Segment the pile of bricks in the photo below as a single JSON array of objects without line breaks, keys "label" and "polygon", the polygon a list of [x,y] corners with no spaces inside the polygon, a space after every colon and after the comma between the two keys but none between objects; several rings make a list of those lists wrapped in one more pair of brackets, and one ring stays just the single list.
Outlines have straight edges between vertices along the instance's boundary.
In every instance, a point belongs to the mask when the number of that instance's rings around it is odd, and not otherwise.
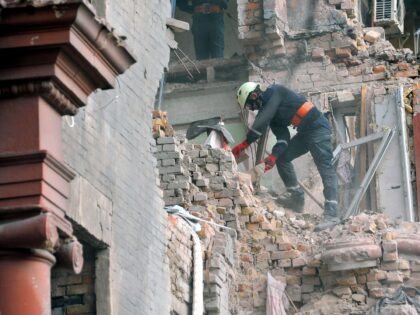
[{"label": "pile of bricks", "polygon": [[[235,213],[235,203],[243,204],[247,202],[242,198],[244,194],[240,187],[231,154],[221,149],[205,149],[200,145],[194,145],[181,138],[166,137],[158,138],[155,155],[158,163],[160,178],[160,185],[163,191],[165,206],[180,205],[196,216],[236,229],[237,219]],[[205,268],[205,306],[207,314],[225,314],[234,309],[236,304],[231,302],[235,300],[234,270],[234,242],[230,234],[220,232],[210,224],[204,223],[198,233],[201,239],[205,252],[203,256]],[[180,259],[189,259],[185,255],[181,257],[178,246],[184,243],[180,237],[174,238],[179,232],[175,233],[171,232],[169,248],[168,256],[171,262],[176,255]],[[179,264],[174,266],[171,274],[184,273],[186,269]],[[172,290],[176,300],[182,301],[183,307],[189,304],[185,296],[181,299],[178,295],[177,290]],[[182,254],[186,246],[181,246]],[[183,311],[178,314],[188,314]],[[173,278],[172,283],[178,280]]]},{"label": "pile of bricks", "polygon": [[[199,235],[202,241],[205,272],[205,308],[208,313],[214,315],[235,311],[239,314],[265,314],[267,271],[275,278],[287,284],[286,293],[296,307],[324,308],[314,302],[325,298],[334,299],[356,314],[363,314],[381,297],[392,294],[402,284],[420,287],[420,231],[417,224],[393,221],[382,215],[359,215],[327,232],[314,233],[313,228],[319,219],[316,215],[295,214],[276,205],[268,194],[255,195],[251,187],[237,171],[231,153],[221,149],[206,149],[177,138],[158,138],[156,156],[158,158],[161,184],[167,205],[179,204],[196,216],[231,228],[237,232],[237,238],[209,223],[203,223]],[[174,244],[182,242],[178,238]],[[189,254],[182,259],[189,259]]]}]

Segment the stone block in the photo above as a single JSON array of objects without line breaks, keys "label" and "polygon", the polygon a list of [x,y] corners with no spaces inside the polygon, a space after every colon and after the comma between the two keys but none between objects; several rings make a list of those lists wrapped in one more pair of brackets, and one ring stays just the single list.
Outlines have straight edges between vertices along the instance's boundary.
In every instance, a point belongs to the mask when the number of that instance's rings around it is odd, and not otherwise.
[{"label": "stone block", "polygon": [[286,288],[286,290],[290,298],[293,302],[301,302],[302,300],[302,294],[301,287],[298,285],[288,285]]},{"label": "stone block", "polygon": [[292,259],[292,264],[293,268],[296,268],[301,267],[306,265],[306,261],[305,258],[301,257],[297,257],[297,258]]},{"label": "stone block", "polygon": [[301,285],[302,281],[301,277],[293,275],[286,275],[286,281],[287,285]]},{"label": "stone block", "polygon": [[381,267],[383,270],[390,271],[398,270],[398,262],[396,261],[392,261],[394,262],[383,262],[381,263]]},{"label": "stone block", "polygon": [[[287,268],[292,266],[292,262],[291,259],[282,259],[278,260],[278,266],[283,268]],[[272,258],[274,257],[271,256],[271,259],[274,260],[276,260]]]},{"label": "stone block", "polygon": [[379,281],[386,280],[387,276],[387,272],[383,270],[373,269],[371,269],[369,273],[368,273],[366,277],[367,277],[367,281],[370,282],[375,281]]},{"label": "stone block", "polygon": [[346,286],[341,286],[333,289],[332,291],[336,296],[341,298],[344,297],[350,297],[352,295],[352,291],[350,287]]},{"label": "stone block", "polygon": [[233,207],[233,203],[232,199],[228,198],[222,198],[218,200],[218,206],[223,207]]},{"label": "stone block", "polygon": [[280,251],[288,251],[292,249],[293,247],[293,245],[289,242],[281,242],[283,243],[278,243],[278,247]]},{"label": "stone block", "polygon": [[372,282],[367,282],[367,285],[366,283],[368,290],[370,290],[376,288],[382,288],[382,286],[380,282],[378,281],[370,281]]},{"label": "stone block", "polygon": [[[252,235],[252,239],[258,241],[263,239],[267,237],[267,232],[263,231],[253,231]],[[273,258],[273,256],[270,258],[273,259],[283,259],[281,258]],[[278,252],[272,252],[274,253],[271,255],[274,255],[273,254]]]},{"label": "stone block", "polygon": [[319,285],[320,285],[320,281],[319,277],[315,276],[303,276],[302,279],[302,283],[305,284]]},{"label": "stone block", "polygon": [[161,160],[162,166],[172,166],[176,164],[176,163],[175,159],[163,159],[165,160]]},{"label": "stone block", "polygon": [[193,199],[195,201],[204,201],[208,199],[208,197],[206,193],[202,192],[200,193],[194,194]]},{"label": "stone block", "polygon": [[381,298],[385,296],[385,292],[384,288],[380,287],[374,287],[376,288],[369,289],[369,296],[372,298],[377,299]]},{"label": "stone block", "polygon": [[387,283],[403,283],[403,278],[402,274],[398,271],[391,271],[387,273]]},{"label": "stone block", "polygon": [[173,174],[178,173],[182,173],[184,172],[184,168],[180,165],[173,165],[175,166],[159,167],[159,173],[160,175]]},{"label": "stone block", "polygon": [[168,189],[182,189],[189,190],[190,188],[190,183],[187,181],[175,181],[173,182],[168,184]]},{"label": "stone block", "polygon": [[340,58],[350,58],[352,56],[352,52],[350,48],[347,47],[343,48],[338,47],[336,48],[335,49],[335,55]]},{"label": "stone block", "polygon": [[371,43],[374,43],[380,39],[381,35],[380,33],[373,30],[371,30],[365,33],[364,38],[367,42]]},{"label": "stone block", "polygon": [[313,47],[311,54],[313,59],[316,60],[321,60],[325,57],[325,53],[324,49],[319,47],[315,47],[314,49]]},{"label": "stone block", "polygon": [[420,261],[411,261],[411,270],[414,272],[420,272]]},{"label": "stone block", "polygon": [[350,275],[338,277],[336,280],[338,282],[336,283],[342,286],[349,286],[356,285],[357,283],[356,277],[352,274]]},{"label": "stone block", "polygon": [[384,262],[394,262],[398,260],[398,253],[396,252],[388,252],[390,253],[385,253],[383,254],[383,258],[382,258]]},{"label": "stone block", "polygon": [[301,293],[310,293],[314,292],[314,285],[312,284],[302,284],[301,287]]},{"label": "stone block", "polygon": [[166,144],[173,144],[178,143],[178,140],[176,138],[172,137],[159,137],[161,138],[157,138],[157,144],[161,145]]},{"label": "stone block", "polygon": [[358,284],[362,284],[362,285],[366,284],[367,280],[367,276],[365,275],[357,275],[356,278]]},{"label": "stone block", "polygon": [[207,178],[202,178],[204,179],[200,179],[196,180],[195,185],[199,187],[208,187],[209,185],[209,179]]},{"label": "stone block", "polygon": [[302,268],[302,275],[311,276],[315,276],[317,273],[317,271],[315,267],[310,267],[306,266]]},{"label": "stone block", "polygon": [[272,253],[271,259],[273,260],[288,259],[292,259],[296,258],[300,256],[300,252],[296,250],[289,250],[287,251],[277,251]]},{"label": "stone block", "polygon": [[358,303],[365,303],[366,301],[366,296],[362,294],[352,294],[352,300]]}]

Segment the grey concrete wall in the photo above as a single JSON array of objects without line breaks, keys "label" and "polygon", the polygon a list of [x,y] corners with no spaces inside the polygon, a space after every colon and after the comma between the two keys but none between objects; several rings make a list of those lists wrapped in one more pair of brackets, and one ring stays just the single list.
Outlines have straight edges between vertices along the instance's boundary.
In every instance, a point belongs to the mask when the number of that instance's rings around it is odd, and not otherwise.
[{"label": "grey concrete wall", "polygon": [[225,120],[230,119],[238,119],[240,110],[236,100],[236,91],[242,82],[216,82],[214,83],[199,83],[192,85],[183,85],[185,86],[167,84],[167,89],[164,100],[162,103],[162,110],[167,111],[170,121],[172,125],[179,125],[188,124],[194,121],[204,119],[220,116]]},{"label": "grey concrete wall", "polygon": [[161,194],[156,182],[156,162],[151,152],[154,145],[154,141],[151,134],[151,113],[160,78],[169,58],[169,49],[166,43],[166,17],[170,17],[170,2],[166,0],[150,1],[120,0],[122,1],[106,1],[106,20],[114,27],[116,32],[127,37],[126,44],[133,53],[138,62],[119,78],[115,90],[97,92],[89,98],[88,106],[75,117],[75,125],[72,129],[63,119],[63,139],[65,146],[65,160],[78,175],[77,181],[73,186],[73,195],[80,195],[72,207],[72,217],[97,238],[110,245],[108,268],[103,265],[101,270],[109,270],[110,282],[110,305],[104,311],[101,307],[101,314],[168,314],[170,302],[169,271],[164,262],[166,237],[165,233],[166,221]]}]

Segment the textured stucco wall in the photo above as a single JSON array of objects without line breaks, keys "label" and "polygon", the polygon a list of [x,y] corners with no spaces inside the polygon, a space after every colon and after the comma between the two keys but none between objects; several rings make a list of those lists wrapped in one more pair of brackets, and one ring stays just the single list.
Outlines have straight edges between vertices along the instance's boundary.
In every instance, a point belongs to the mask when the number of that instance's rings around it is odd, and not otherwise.
[{"label": "textured stucco wall", "polygon": [[72,186],[72,192],[76,199],[71,206],[71,215],[96,237],[110,246],[110,260],[109,273],[111,284],[111,302],[112,314],[169,314],[169,268],[164,262],[166,240],[165,236],[166,216],[164,212],[161,192],[156,183],[156,162],[151,152],[154,145],[154,141],[151,134],[151,112],[161,76],[169,58],[169,48],[166,43],[166,18],[170,16],[170,2],[166,0],[145,1],[122,0],[118,1],[106,1],[106,21],[115,28],[115,33],[127,36],[126,45],[138,61],[124,75],[120,76],[114,90],[97,92],[90,97],[88,104],[75,118],[75,125],[72,129],[63,119],[63,135],[65,146],[65,161],[78,173],[78,183]]}]

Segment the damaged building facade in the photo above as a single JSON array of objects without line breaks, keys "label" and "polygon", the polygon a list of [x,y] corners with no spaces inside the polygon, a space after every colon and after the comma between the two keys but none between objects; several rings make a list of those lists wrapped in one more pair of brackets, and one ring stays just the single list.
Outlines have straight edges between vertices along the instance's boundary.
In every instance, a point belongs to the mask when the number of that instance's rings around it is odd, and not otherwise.
[{"label": "damaged building facade", "polygon": [[[420,155],[417,111],[420,104],[418,53],[419,8],[415,0],[385,1],[328,0],[310,1],[262,0],[230,0],[225,15],[225,59],[194,61],[191,34],[180,20],[191,22],[192,17],[175,9],[175,1],[100,1],[26,1],[0,0],[0,133],[4,140],[0,145],[0,314],[61,314],[267,314],[267,306],[283,292],[281,305],[290,313],[363,314],[382,297],[394,294],[402,284],[420,288],[420,262],[418,222],[418,195],[415,157]],[[268,84],[281,83],[303,94],[329,117],[343,151],[338,157],[341,191],[352,191],[341,196],[342,208],[347,209],[363,178],[372,177],[355,209],[370,209],[374,215],[359,214],[328,232],[312,233],[320,208],[307,196],[307,213],[298,216],[274,204],[271,194],[282,190],[276,175],[267,174],[262,181],[271,193],[256,190],[228,150],[203,148],[201,138],[189,143],[183,135],[191,122],[220,115],[237,142],[245,135],[246,127],[240,117],[234,94],[241,83],[250,80]],[[319,180],[310,158],[298,159],[299,177],[317,199],[321,194]],[[160,121],[165,127],[161,136],[153,140],[151,122],[153,109],[168,112]],[[344,144],[366,136],[374,139],[348,152]],[[163,206],[182,206],[187,213],[167,214]],[[267,283],[282,283],[275,295],[267,294]],[[17,303],[23,291],[32,303]],[[267,137],[268,149],[274,139]],[[415,289],[405,293],[415,295]]]},{"label": "damaged building facade", "polygon": [[[351,219],[327,233],[315,234],[311,232],[317,219],[312,213],[322,213],[322,186],[315,167],[307,155],[295,161],[299,177],[307,189],[305,215],[291,215],[271,202],[264,193],[256,194],[239,173],[256,164],[259,147],[249,152],[253,160],[247,165],[235,165],[228,157],[220,158],[220,152],[206,149],[203,135],[190,143],[181,137],[157,138],[157,156],[166,205],[180,205],[196,216],[234,229],[237,233],[233,249],[220,240],[221,229],[204,223],[201,233],[204,264],[204,307],[208,314],[269,314],[268,288],[269,274],[286,286],[284,307],[288,306],[287,314],[366,314],[383,296],[392,296],[401,285],[416,287],[417,253],[410,251],[415,248],[417,224],[418,214],[416,171],[417,134],[416,107],[419,103],[419,75],[418,52],[419,6],[413,1],[310,1],[238,1],[231,2],[225,17],[225,58],[220,60],[193,61],[182,56],[185,51],[193,57],[190,32],[176,33],[178,53],[174,54],[166,74],[163,92],[157,101],[157,107],[166,112],[177,133],[184,134],[191,122],[220,116],[238,144],[245,137],[246,125],[235,100],[236,89],[245,81],[255,81],[264,84],[282,84],[304,95],[327,115],[334,130],[342,216]],[[261,183],[273,194],[285,191],[275,171],[264,175]],[[193,300],[179,298],[182,289],[173,287],[178,296],[172,306],[176,314],[183,314]],[[411,313],[410,305],[387,309],[396,314]],[[263,156],[270,153],[273,137],[268,135]],[[190,16],[176,10],[175,18],[191,22]],[[226,249],[232,250],[236,261],[231,262]],[[366,209],[375,215],[356,214]],[[177,259],[176,254],[170,251],[170,259]]]}]

